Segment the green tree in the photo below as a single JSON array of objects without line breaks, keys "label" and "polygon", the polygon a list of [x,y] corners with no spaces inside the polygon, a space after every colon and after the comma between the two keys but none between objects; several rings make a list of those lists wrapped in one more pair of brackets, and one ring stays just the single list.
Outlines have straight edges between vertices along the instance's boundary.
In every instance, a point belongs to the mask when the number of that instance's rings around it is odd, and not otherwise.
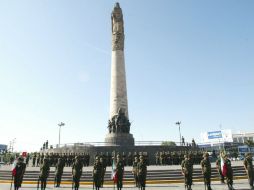
[{"label": "green tree", "polygon": [[254,145],[254,144],[253,140],[248,140],[244,142],[246,143],[245,144],[249,146],[249,147],[253,147]]},{"label": "green tree", "polygon": [[176,146],[176,143],[172,141],[164,141],[160,144],[163,146]]}]

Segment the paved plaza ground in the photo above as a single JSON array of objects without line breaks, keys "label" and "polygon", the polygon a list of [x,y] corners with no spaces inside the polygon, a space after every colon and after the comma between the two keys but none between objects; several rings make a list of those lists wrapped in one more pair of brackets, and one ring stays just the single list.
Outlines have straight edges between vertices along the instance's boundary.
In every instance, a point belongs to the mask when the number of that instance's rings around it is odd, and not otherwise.
[{"label": "paved plaza ground", "polygon": [[[146,189],[147,190],[184,190],[184,185],[182,184],[164,184],[162,185],[148,185]],[[237,190],[246,190],[250,189],[248,185],[248,184],[247,180],[235,180],[234,183],[234,188]],[[213,190],[227,190],[227,186],[224,184],[220,184],[220,182],[213,182],[212,186]],[[56,190],[64,190],[71,189],[71,186],[69,185],[64,185],[60,188],[54,188],[53,185],[48,185],[47,190],[55,189]],[[20,187],[20,190],[35,190],[37,189],[36,185],[32,184],[27,184],[29,185],[23,185],[21,189]],[[205,184],[201,183],[198,182],[194,184],[192,189],[195,190],[205,190],[204,185]],[[0,184],[0,190],[10,190],[10,184]],[[90,184],[90,186],[81,185],[80,190],[92,190],[93,188]],[[130,186],[124,186],[123,190],[125,189],[128,190],[137,190],[139,189],[132,186],[128,185]],[[113,190],[115,189],[111,186],[107,186],[103,188],[100,189],[103,190]]]}]

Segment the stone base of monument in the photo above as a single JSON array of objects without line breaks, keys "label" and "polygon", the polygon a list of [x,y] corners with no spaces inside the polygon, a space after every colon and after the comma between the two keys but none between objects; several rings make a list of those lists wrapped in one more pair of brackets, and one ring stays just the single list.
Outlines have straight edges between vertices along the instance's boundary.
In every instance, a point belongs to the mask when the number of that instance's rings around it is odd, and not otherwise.
[{"label": "stone base of monument", "polygon": [[126,133],[111,133],[106,135],[105,142],[107,146],[134,146],[134,139],[132,134]]}]

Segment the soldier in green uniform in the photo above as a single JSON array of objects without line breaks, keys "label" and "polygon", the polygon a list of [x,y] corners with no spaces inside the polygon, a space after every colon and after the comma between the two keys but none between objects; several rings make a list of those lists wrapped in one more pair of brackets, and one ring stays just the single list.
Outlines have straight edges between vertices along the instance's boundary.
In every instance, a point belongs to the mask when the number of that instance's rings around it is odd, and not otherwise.
[{"label": "soldier in green uniform", "polygon": [[203,158],[205,159],[201,160],[200,166],[201,164],[201,166],[202,173],[204,177],[205,186],[206,185],[208,190],[212,190],[211,187],[211,164],[209,159],[209,155],[208,153],[204,153]]},{"label": "soldier in green uniform", "polygon": [[17,161],[17,163],[15,167],[15,172],[13,172],[14,180],[14,190],[18,190],[21,186],[22,182],[26,167],[26,165],[27,164],[23,163],[24,158],[23,160],[23,157],[19,157]]},{"label": "soldier in green uniform", "polygon": [[72,166],[72,174],[74,186],[74,190],[78,190],[79,188],[80,178],[82,174],[82,168],[83,166],[81,161],[79,157],[80,156],[75,156],[75,160]]},{"label": "soldier in green uniform", "polygon": [[100,162],[102,167],[101,182],[101,187],[103,187],[104,182],[104,178],[106,171],[107,163],[105,154],[103,157],[100,157]]},{"label": "soldier in green uniform", "polygon": [[99,190],[102,184],[102,180],[103,168],[101,161],[100,163],[100,159],[97,155],[93,169],[93,184],[95,185],[96,189],[97,190]]},{"label": "soldier in green uniform", "polygon": [[34,153],[32,159],[32,167],[35,167],[36,159],[36,153]]},{"label": "soldier in green uniform", "polygon": [[160,155],[158,151],[157,151],[155,155],[155,161],[156,165],[159,165],[160,163]]},{"label": "soldier in green uniform", "polygon": [[45,190],[46,188],[47,183],[47,179],[49,175],[50,168],[49,161],[47,158],[48,157],[45,157],[41,165],[40,166],[40,174],[39,179],[41,183],[41,190]]},{"label": "soldier in green uniform", "polygon": [[192,182],[193,167],[193,163],[191,159],[191,157],[192,159],[191,154],[187,155],[185,155],[185,159],[182,161],[181,165],[182,175],[184,176],[185,180],[185,185],[187,188],[187,190],[191,190]]},{"label": "soldier in green uniform", "polygon": [[226,166],[226,173],[225,175],[228,187],[229,190],[234,190],[233,185],[233,172],[231,164],[231,161],[229,160],[227,155],[225,154],[223,157],[223,161]]},{"label": "soldier in green uniform", "polygon": [[136,187],[139,187],[138,180],[138,173],[137,169],[139,168],[137,168],[138,162],[138,158],[137,155],[134,159],[133,165],[132,172],[134,176],[134,179]]},{"label": "soldier in green uniform", "polygon": [[143,156],[140,156],[140,160],[137,166],[138,175],[138,179],[141,190],[145,190],[146,183],[147,167]]},{"label": "soldier in green uniform", "polygon": [[63,171],[65,164],[63,159],[62,158],[58,158],[58,161],[56,165],[55,174],[55,178],[56,186],[54,187],[60,187],[61,180],[63,172]]},{"label": "soldier in green uniform", "polygon": [[124,167],[124,163],[123,163],[121,158],[119,154],[117,156],[116,168],[117,182],[117,190],[121,190],[123,185],[123,182],[122,184],[123,180]]},{"label": "soldier in green uniform", "polygon": [[252,154],[250,153],[246,153],[245,158],[243,163],[244,165],[245,170],[247,174],[249,183],[251,190],[253,190],[254,189],[253,185],[254,177],[254,173],[252,159]]}]

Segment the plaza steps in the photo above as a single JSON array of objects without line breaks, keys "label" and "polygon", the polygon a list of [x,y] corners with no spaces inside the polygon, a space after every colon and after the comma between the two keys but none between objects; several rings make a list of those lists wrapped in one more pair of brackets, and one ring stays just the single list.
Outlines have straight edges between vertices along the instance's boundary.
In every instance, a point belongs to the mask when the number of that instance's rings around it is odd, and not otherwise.
[{"label": "plaza steps", "polygon": [[[169,169],[157,170],[148,170],[147,173],[147,181],[166,181],[170,182],[171,181],[175,182],[180,181],[178,182],[183,181],[183,177],[180,169],[170,169],[170,165],[165,167]],[[39,173],[39,171],[31,171],[27,170],[24,175],[23,182],[31,182],[36,183],[38,179]],[[243,179],[247,178],[245,171],[243,166],[233,166],[234,178]],[[81,182],[88,183],[92,183],[92,170],[88,171],[86,170],[82,172]],[[5,181],[9,181],[11,178],[11,171],[5,170],[0,170],[0,183]],[[201,172],[201,168],[194,168],[193,175],[193,181],[203,181],[203,177]],[[64,171],[63,175],[62,176],[62,181],[67,183],[71,183],[72,180],[70,168],[69,171]],[[126,182],[133,183],[133,174],[131,173],[131,169],[130,169],[124,172],[124,181]],[[105,183],[109,183],[112,181],[111,178],[111,168],[108,167],[104,179]],[[212,168],[212,179],[215,180],[219,180],[219,176],[217,172],[216,168]],[[50,171],[49,177],[48,178],[48,182],[49,182],[53,183],[54,179],[55,176],[54,171]],[[50,169],[53,170],[53,168]]]}]

